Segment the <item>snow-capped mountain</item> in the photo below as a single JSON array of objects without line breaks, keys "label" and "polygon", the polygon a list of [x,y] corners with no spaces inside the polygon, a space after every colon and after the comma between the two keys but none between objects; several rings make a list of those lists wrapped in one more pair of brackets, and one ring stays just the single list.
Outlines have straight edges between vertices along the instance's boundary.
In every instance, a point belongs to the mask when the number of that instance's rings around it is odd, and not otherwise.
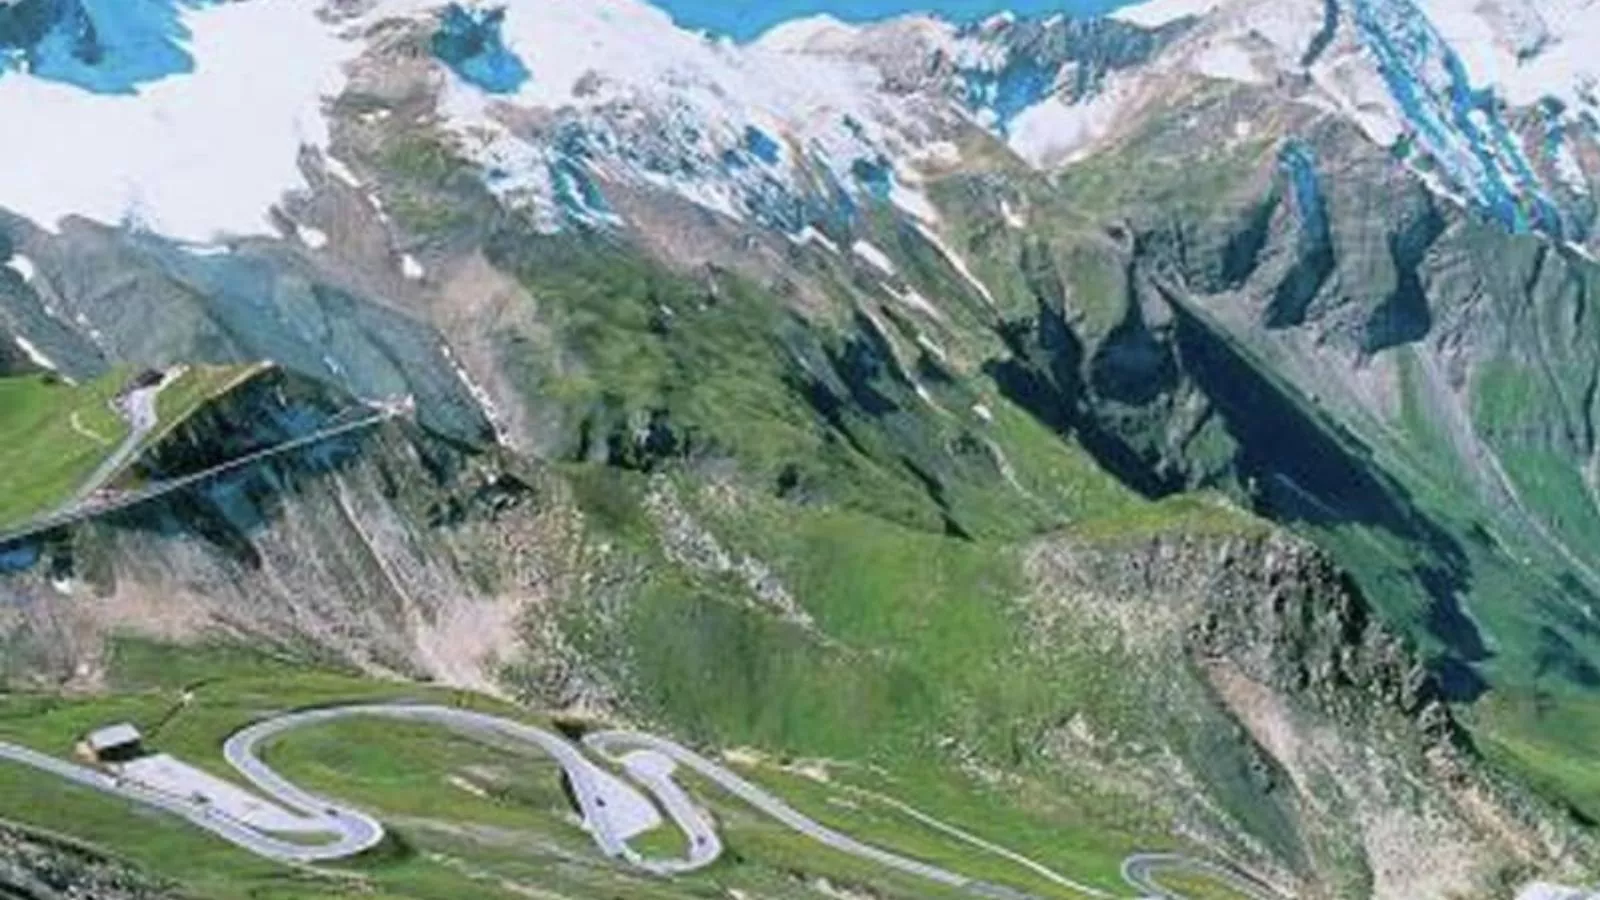
[{"label": "snow-capped mountain", "polygon": [[1252,84],[1347,118],[1422,173],[1437,190],[1473,205],[1506,226],[1584,243],[1592,231],[1597,103],[1592,45],[1600,31],[1600,4],[1571,0],[1525,0],[1474,5],[1406,0],[1155,0],[1095,21],[999,16],[967,26],[922,16],[857,27],[824,18],[791,22],[746,45],[683,30],[643,0],[439,4],[428,0],[102,3],[91,0],[18,0],[0,7],[0,117],[29,126],[0,178],[0,203],[46,226],[74,213],[195,242],[268,230],[268,212],[286,192],[305,188],[301,149],[328,147],[326,106],[396,27],[418,34],[439,64],[438,116],[497,195],[533,211],[548,229],[619,221],[606,185],[669,191],[729,219],[773,227],[796,237],[850,218],[861,205],[881,201],[926,224],[938,215],[918,185],[924,168],[956,166],[961,136],[981,129],[1040,169],[1068,164],[1169,96],[1175,83],[1199,78]]},{"label": "snow-capped mountain", "polygon": [[[46,535],[0,564],[2,671],[83,680],[126,627],[206,620],[265,646],[313,647],[390,677],[408,673],[684,729],[710,746],[742,746],[771,720],[770,748],[835,760],[834,736],[883,732],[845,750],[864,760],[914,753],[995,798],[1023,772],[1049,781],[1018,807],[1057,806],[1073,823],[1135,829],[1100,871],[1169,834],[1298,897],[1497,897],[1517,879],[1578,880],[1600,859],[1600,806],[1581,766],[1600,730],[1600,501],[1600,246],[1593,195],[1600,159],[1591,57],[1599,0],[1155,0],[1098,18],[1003,15],[963,23],[922,14],[864,24],[801,18],[744,43],[688,30],[647,0],[0,0],[0,373],[14,384],[83,391],[41,437],[92,454],[124,453],[89,413],[128,370],[275,365],[245,396],[202,398],[193,420],[150,439],[136,488],[216,467],[371,405],[408,414],[319,451],[209,476],[152,506]],[[787,863],[771,884],[811,890]]]}]

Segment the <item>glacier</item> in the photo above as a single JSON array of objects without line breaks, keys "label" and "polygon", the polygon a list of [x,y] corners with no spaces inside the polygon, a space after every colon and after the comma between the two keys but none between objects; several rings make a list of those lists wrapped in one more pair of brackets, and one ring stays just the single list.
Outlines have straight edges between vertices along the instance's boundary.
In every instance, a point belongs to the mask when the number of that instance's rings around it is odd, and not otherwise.
[{"label": "glacier", "polygon": [[343,89],[342,65],[355,57],[359,48],[341,38],[317,17],[318,0],[274,0],[262,2],[175,5],[187,55],[198,61],[192,73],[172,75],[139,85],[136,94],[107,93],[17,71],[0,74],[0,120],[27,126],[6,144],[8,157],[0,168],[0,204],[48,229],[74,214],[112,225],[128,225],[203,245],[224,234],[273,234],[267,214],[286,192],[306,187],[298,160],[301,147],[327,144],[323,99]]},{"label": "glacier", "polygon": [[501,35],[501,24],[505,14],[504,6],[470,11],[458,3],[451,3],[440,13],[440,21],[431,43],[432,52],[465,80],[491,93],[500,94],[514,94],[531,76],[522,59],[505,47]]}]

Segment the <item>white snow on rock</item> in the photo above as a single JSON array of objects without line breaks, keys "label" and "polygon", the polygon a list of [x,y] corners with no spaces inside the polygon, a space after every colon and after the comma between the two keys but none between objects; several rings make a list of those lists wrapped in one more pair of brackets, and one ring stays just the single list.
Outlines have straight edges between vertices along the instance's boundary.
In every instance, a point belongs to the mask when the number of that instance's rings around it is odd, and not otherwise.
[{"label": "white snow on rock", "polygon": [[852,252],[859,258],[865,261],[885,274],[892,275],[896,274],[896,269],[891,259],[881,250],[871,243],[864,240],[857,240],[852,246]]},{"label": "white snow on rock", "polygon": [[405,278],[412,280],[420,280],[425,277],[426,271],[422,264],[412,254],[406,253],[401,258],[401,271]]},{"label": "white snow on rock", "polygon": [[936,141],[919,149],[915,160],[917,164],[939,167],[955,167],[960,165],[963,159],[960,148],[954,143],[947,141]]},{"label": "white snow on rock", "polygon": [[1132,79],[1114,75],[1107,78],[1103,92],[1077,103],[1069,103],[1055,95],[1018,114],[1010,126],[1009,144],[1018,155],[1038,168],[1052,168],[1069,163],[1083,156],[1094,142],[1107,135],[1132,107],[1136,87]]},{"label": "white snow on rock", "polygon": [[1556,148],[1552,159],[1552,163],[1556,174],[1563,184],[1576,193],[1582,195],[1590,194],[1590,190],[1586,174],[1579,163],[1568,142],[1562,141]]},{"label": "white snow on rock", "polygon": [[[1323,4],[1312,0],[1152,0],[1115,11],[1112,17],[1147,29],[1198,16],[1201,22],[1143,67],[1111,73],[1093,94],[1073,104],[1053,94],[1003,124],[961,108],[948,98],[886,88],[882,59],[943,58],[958,67],[997,67],[1009,60],[1008,16],[991,17],[973,31],[924,15],[863,29],[826,16],[793,20],[744,45],[685,30],[647,0],[504,0],[503,41],[533,72],[515,93],[493,96],[451,74],[440,77],[439,125],[457,138],[464,155],[496,174],[489,184],[503,198],[528,208],[540,227],[559,228],[564,220],[614,224],[599,187],[625,183],[665,190],[732,220],[768,223],[836,186],[845,194],[882,198],[933,234],[940,220],[921,177],[960,163],[956,126],[985,122],[1026,161],[1045,170],[1071,164],[1166,94],[1167,76],[1186,72],[1253,84],[1304,71],[1300,59],[1322,25]],[[346,85],[345,66],[361,54],[379,21],[405,17],[428,29],[443,0],[373,0],[341,17],[330,0],[254,0],[178,8],[196,70],[142,85],[133,96],[108,96],[18,73],[0,79],[0,120],[28,123],[0,162],[0,204],[50,229],[70,215],[141,227],[195,245],[272,232],[269,214],[288,192],[306,188],[301,150],[314,147],[328,176],[357,188],[363,184],[328,148],[327,102]],[[1514,107],[1553,97],[1575,110],[1600,112],[1600,1],[1580,0],[1369,0],[1405,13],[1414,4],[1462,60],[1474,88],[1491,85]],[[1309,72],[1313,86],[1300,99],[1348,117],[1377,142],[1391,144],[1407,126],[1346,8],[1336,39]],[[584,152],[561,151],[523,126],[531,120],[577,125]],[[791,238],[808,244],[805,218],[792,213],[780,224]],[[1564,179],[1577,181],[1570,152],[1553,160]],[[312,229],[299,229],[308,247],[325,246]]]},{"label": "white snow on rock", "polygon": [[1220,6],[1219,0],[1150,0],[1144,3],[1117,9],[1109,17],[1146,28],[1155,28],[1186,17],[1205,15]]},{"label": "white snow on rock", "polygon": [[53,371],[58,371],[58,366],[25,337],[18,335],[13,338],[16,345],[37,366]]},{"label": "white snow on rock", "polygon": [[0,78],[0,121],[27,125],[7,142],[0,164],[0,204],[49,229],[71,214],[111,224],[131,223],[171,237],[205,243],[222,234],[271,234],[267,213],[285,192],[306,187],[297,159],[300,147],[328,142],[321,100],[343,88],[341,66],[360,46],[341,39],[315,15],[321,0],[273,0],[176,8],[191,37],[189,50],[197,61],[196,72],[143,85],[135,97],[95,94],[71,85],[16,75]]},{"label": "white snow on rock", "polygon": [[952,268],[978,292],[990,306],[995,306],[995,298],[987,286],[975,276],[962,257],[949,247],[937,233],[917,223],[916,227],[920,234],[941,253]]},{"label": "white snow on rock", "polygon": [[190,255],[200,257],[209,257],[225,255],[233,251],[227,244],[207,244],[185,243],[180,245],[180,249]]},{"label": "white snow on rock", "polygon": [[6,262],[6,266],[10,268],[20,276],[25,283],[31,283],[36,277],[36,267],[30,259],[20,254],[14,254]]},{"label": "white snow on rock", "polygon": [[1000,209],[1003,221],[1011,228],[1020,230],[1027,227],[1027,221],[1024,215],[1011,206],[1008,200],[1002,199],[1000,203]]},{"label": "white snow on rock", "polygon": [[1477,3],[1463,3],[1458,0],[1417,0],[1419,6],[1461,59],[1475,85],[1495,85],[1513,106],[1529,106],[1548,94],[1572,105],[1583,102],[1580,95],[1592,90],[1600,73],[1600,5],[1588,0],[1483,0]]},{"label": "white snow on rock", "polygon": [[790,53],[820,53],[848,51],[855,47],[859,30],[833,16],[822,14],[803,18],[794,19],[775,26],[757,38],[756,43],[769,50]]},{"label": "white snow on rock", "polygon": [[448,344],[440,344],[441,353],[452,368],[459,381],[478,404],[494,431],[497,444],[503,447],[511,448],[512,444],[502,416],[488,391],[477,382],[459,361]]},{"label": "white snow on rock", "polygon": [[940,216],[936,208],[928,198],[920,189],[920,180],[904,176],[895,181],[890,190],[890,202],[902,211],[923,222],[936,223],[940,221]]},{"label": "white snow on rock", "polygon": [[[936,221],[937,213],[916,182],[915,162],[922,148],[942,140],[940,130],[964,119],[949,103],[928,104],[882,90],[882,72],[867,62],[817,51],[795,52],[835,29],[827,20],[787,28],[746,45],[679,29],[665,12],[642,0],[585,0],[581,2],[507,2],[501,30],[505,47],[529,64],[534,73],[514,94],[490,95],[456,77],[446,78],[440,104],[443,124],[459,138],[462,151],[475,162],[499,173],[490,185],[500,196],[532,210],[540,227],[556,227],[563,216],[605,221],[607,214],[571,188],[573,168],[597,182],[628,181],[670,191],[719,214],[741,221],[760,220],[787,201],[771,202],[774,188],[796,194],[817,190],[817,166],[824,167],[836,185],[859,198],[867,192],[859,166],[869,164],[888,174],[873,189],[919,220]],[[512,125],[527,110],[581,124],[579,140],[604,149],[583,154],[581,163]],[[427,15],[433,0],[382,0],[366,20]],[[856,39],[857,31],[841,24],[841,34]],[[743,158],[729,165],[730,152]],[[804,223],[786,223],[796,232]]]},{"label": "white snow on rock", "polygon": [[329,242],[326,232],[308,225],[298,224],[295,231],[301,242],[312,249],[317,250],[325,248]]},{"label": "white snow on rock", "polygon": [[1251,53],[1238,42],[1220,42],[1199,53],[1195,58],[1194,68],[1202,74],[1213,78],[1251,84],[1265,83],[1267,79],[1257,68]]},{"label": "white snow on rock", "polygon": [[792,238],[794,242],[802,246],[814,243],[836,254],[840,252],[837,244],[827,236],[813,226],[806,226],[800,233]]},{"label": "white snow on rock", "polygon": [[1580,888],[1568,887],[1542,882],[1535,882],[1524,887],[1517,895],[1516,900],[1600,900],[1600,890],[1588,890]]},{"label": "white snow on rock", "polygon": [[325,153],[322,157],[323,164],[328,173],[352,188],[362,188],[362,182],[344,162],[336,157]]}]

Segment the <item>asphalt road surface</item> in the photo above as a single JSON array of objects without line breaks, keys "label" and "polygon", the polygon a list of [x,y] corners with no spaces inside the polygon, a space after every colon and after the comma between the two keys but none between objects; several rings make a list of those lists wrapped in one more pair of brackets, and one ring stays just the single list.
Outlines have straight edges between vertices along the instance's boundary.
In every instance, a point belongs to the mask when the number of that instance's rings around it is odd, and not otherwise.
[{"label": "asphalt road surface", "polygon": [[[516,721],[456,708],[429,705],[371,704],[314,709],[266,719],[234,733],[223,744],[224,759],[257,791],[305,823],[296,842],[256,829],[217,810],[199,798],[158,791],[113,774],[0,741],[0,758],[106,793],[167,811],[262,857],[288,863],[311,863],[353,857],[379,844],[386,836],[382,824],[369,814],[301,789],[274,771],[258,755],[263,742],[302,727],[358,717],[376,717],[433,724],[482,739],[509,740],[538,747],[559,763],[569,780],[585,826],[603,854],[647,872],[667,876],[696,870],[716,862],[724,848],[711,820],[672,777],[679,767],[688,769],[793,830],[838,851],[894,871],[980,896],[1005,900],[1025,900],[1031,896],[864,843],[810,819],[779,798],[715,762],[671,740],[638,732],[604,731],[587,735],[581,747],[550,731]],[[1123,863],[1122,876],[1144,899],[1182,900],[1181,895],[1160,886],[1159,873],[1204,875],[1253,900],[1281,900],[1275,892],[1231,868],[1174,854],[1134,854]],[[646,858],[631,847],[626,837],[660,821],[644,790],[688,839],[683,859]],[[1054,879],[1091,896],[1114,896],[1054,874]],[[1014,854],[971,836],[961,838],[983,849],[1014,858]],[[632,785],[597,763],[586,751],[623,769]],[[317,844],[303,842],[306,830],[326,834],[330,840]],[[941,828],[955,835],[966,834],[947,825]]]}]

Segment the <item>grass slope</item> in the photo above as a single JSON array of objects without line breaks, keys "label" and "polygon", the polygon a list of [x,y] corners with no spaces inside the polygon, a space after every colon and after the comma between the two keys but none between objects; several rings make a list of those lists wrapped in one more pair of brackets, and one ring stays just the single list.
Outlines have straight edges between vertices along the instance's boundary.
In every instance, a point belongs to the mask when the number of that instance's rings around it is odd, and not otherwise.
[{"label": "grass slope", "polygon": [[[129,371],[119,369],[86,384],[71,385],[50,374],[0,379],[0,528],[19,524],[68,502],[94,471],[129,435],[128,423],[111,408],[111,402],[128,384]],[[141,443],[141,448],[152,447],[207,403],[265,370],[265,364],[234,366],[193,366],[164,388],[157,399],[158,424]]]},{"label": "grass slope", "polygon": [[68,501],[97,467],[127,437],[128,425],[110,409],[109,403],[126,382],[127,372],[117,371],[83,385],[71,385],[50,374],[0,379],[0,527],[17,524]]},{"label": "grass slope", "polygon": [[[264,757],[292,781],[378,814],[392,830],[389,842],[359,859],[314,870],[272,865],[166,816],[44,778],[22,767],[0,764],[0,813],[25,825],[65,833],[175,881],[193,896],[225,900],[342,897],[449,900],[458,896],[688,898],[734,890],[775,898],[814,896],[819,883],[906,899],[956,895],[837,853],[788,830],[691,775],[682,779],[714,813],[731,852],[706,872],[664,883],[635,874],[601,858],[565,800],[557,766],[535,751],[486,743],[427,726],[359,719],[311,727],[279,737],[263,748]],[[296,659],[218,645],[181,648],[135,641],[117,643],[110,668],[110,694],[89,698],[13,694],[0,699],[0,738],[64,756],[81,733],[112,721],[133,721],[148,733],[150,745],[222,776],[232,776],[216,750],[231,731],[275,711],[334,703],[401,700],[457,704],[550,726],[549,722],[490,699],[424,686],[384,683],[311,667]],[[828,790],[775,768],[748,773],[824,821],[892,849],[1051,897],[1076,896],[1037,881],[1028,871],[929,828],[887,807],[831,805]],[[1048,823],[1008,826],[1007,800],[962,779],[929,770],[862,776],[876,788],[915,789],[966,826],[987,828],[997,840],[1021,840],[1030,851],[1046,844],[1081,867],[1089,855],[1096,883],[1115,884],[1115,863],[1124,850],[1115,836],[1064,838]],[[653,832],[636,840],[639,849],[664,855],[682,851],[680,836]]]}]

